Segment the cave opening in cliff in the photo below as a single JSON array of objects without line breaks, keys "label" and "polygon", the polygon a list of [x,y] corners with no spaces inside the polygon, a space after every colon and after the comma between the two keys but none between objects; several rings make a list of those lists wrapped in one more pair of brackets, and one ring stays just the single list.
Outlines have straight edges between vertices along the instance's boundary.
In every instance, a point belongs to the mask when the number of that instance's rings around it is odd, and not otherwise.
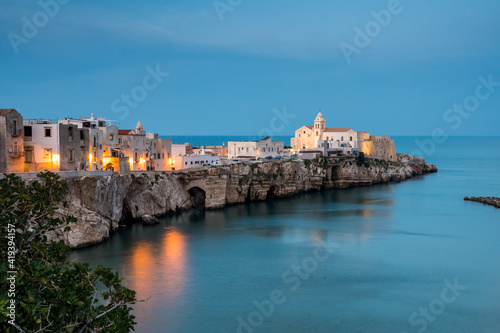
[{"label": "cave opening in cliff", "polygon": [[267,195],[266,199],[268,200],[277,198],[278,187],[274,185],[271,185],[268,191],[267,190]]},{"label": "cave opening in cliff", "polygon": [[206,192],[202,189],[198,187],[194,187],[188,190],[191,197],[192,203],[195,208],[201,210],[205,209],[206,196]]}]

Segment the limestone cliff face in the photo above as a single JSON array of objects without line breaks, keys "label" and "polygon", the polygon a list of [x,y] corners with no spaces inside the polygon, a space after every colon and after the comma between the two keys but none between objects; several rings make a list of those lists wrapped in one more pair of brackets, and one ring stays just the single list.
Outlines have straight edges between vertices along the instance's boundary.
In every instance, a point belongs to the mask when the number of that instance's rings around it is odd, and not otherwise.
[{"label": "limestone cliff face", "polygon": [[401,181],[421,174],[438,171],[434,165],[426,164],[424,160],[407,155],[398,155],[397,162],[372,159],[368,159],[364,165],[358,166],[354,158],[321,159],[312,161],[279,161],[259,162],[192,169],[173,172],[146,172],[123,176],[117,175],[76,178],[68,180],[70,191],[67,197],[67,205],[60,208],[60,214],[70,214],[78,218],[78,222],[72,224],[69,232],[57,231],[52,234],[52,239],[63,239],[70,247],[79,247],[100,242],[109,237],[110,233],[118,228],[119,222],[140,220],[144,215],[159,216],[190,208],[207,209],[215,209],[234,204],[288,197],[303,192],[368,185],[393,181]]}]

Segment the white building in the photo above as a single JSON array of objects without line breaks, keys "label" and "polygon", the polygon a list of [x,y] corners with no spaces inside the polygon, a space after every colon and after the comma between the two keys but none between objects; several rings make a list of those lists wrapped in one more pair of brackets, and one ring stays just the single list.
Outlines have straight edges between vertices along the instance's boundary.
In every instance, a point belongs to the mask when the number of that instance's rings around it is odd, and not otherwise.
[{"label": "white building", "polygon": [[136,126],[133,130],[118,130],[118,137],[120,150],[122,155],[129,156],[130,170],[135,171],[143,171],[147,170],[148,164],[147,166],[148,155],[146,141],[146,133],[144,129],[140,120],[139,120]]},{"label": "white building", "polygon": [[192,145],[188,143],[184,143],[186,144],[172,144],[172,153],[171,151],[172,156],[177,156],[190,155],[194,153]]},{"label": "white building", "polygon": [[171,139],[163,139],[159,138],[159,134],[155,133],[146,133],[146,145],[147,145],[149,169],[159,171],[168,171],[172,170],[172,165],[173,165],[171,157],[172,146]]},{"label": "white building", "polygon": [[201,167],[207,164],[214,165],[220,165],[220,156],[213,154],[203,154],[201,155],[192,155],[172,156],[173,164],[173,170],[178,170],[192,168]]},{"label": "white building", "polygon": [[258,141],[232,141],[228,142],[228,159],[243,158],[264,158],[269,156],[273,157],[277,157],[282,155],[284,151],[284,141],[272,141],[271,137],[267,137],[263,139]]},{"label": "white building", "polygon": [[314,126],[303,126],[295,131],[295,136],[291,140],[291,146],[293,151],[305,156],[315,156],[316,154],[325,156],[332,155],[355,155],[359,152],[363,152],[368,155],[392,161],[396,160],[395,146],[393,141],[387,136],[382,137],[372,136],[368,133],[363,131],[358,132],[350,128],[330,128],[326,127],[326,121],[320,111],[314,121]]},{"label": "white building", "polygon": [[320,111],[314,121],[314,126],[303,126],[295,131],[295,137],[291,139],[291,146],[293,150],[317,149],[321,147],[321,142],[325,146],[327,142],[329,147],[334,148],[346,147],[351,148],[358,148],[358,133],[351,128],[326,128],[326,121]]},{"label": "white building", "polygon": [[34,172],[42,171],[46,170],[54,172],[60,170],[60,154],[59,131],[59,126],[55,121],[49,120],[38,120],[24,119],[23,123],[25,135],[24,142],[26,170]]}]

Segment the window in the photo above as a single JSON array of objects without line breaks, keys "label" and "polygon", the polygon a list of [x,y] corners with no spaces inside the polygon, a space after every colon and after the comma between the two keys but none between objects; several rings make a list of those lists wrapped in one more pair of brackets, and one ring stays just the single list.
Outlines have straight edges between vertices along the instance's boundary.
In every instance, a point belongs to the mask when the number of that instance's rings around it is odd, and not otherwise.
[{"label": "window", "polygon": [[24,133],[25,137],[32,137],[32,126],[25,126],[24,129]]},{"label": "window", "polygon": [[352,136],[350,137],[350,141],[353,141]]},{"label": "window", "polygon": [[73,150],[69,150],[69,162],[74,162],[74,152]]},{"label": "window", "polygon": [[119,144],[122,144],[122,138],[119,138],[118,140]]},{"label": "window", "polygon": [[51,128],[45,128],[45,137],[49,137],[53,136],[51,134]]},{"label": "window", "polygon": [[97,146],[97,139],[94,135],[93,140],[93,147],[96,148]]},{"label": "window", "polygon": [[166,158],[164,157],[164,153],[162,153],[162,159]]},{"label": "window", "polygon": [[342,135],[341,140],[342,141],[344,141],[344,137]]},{"label": "window", "polygon": [[17,134],[17,120],[13,120],[12,133],[13,136],[16,136]]},{"label": "window", "polygon": [[319,131],[316,131],[316,136],[319,136]]},{"label": "window", "polygon": [[110,141],[113,141],[114,139],[114,134],[110,134]]},{"label": "window", "polygon": [[186,165],[189,163],[185,162],[185,166]]},{"label": "window", "polygon": [[80,140],[84,140],[84,131],[82,130],[80,130]]},{"label": "window", "polygon": [[73,128],[74,127],[70,126],[68,128],[68,136],[71,141],[73,138]]},{"label": "window", "polygon": [[44,150],[44,159],[48,159],[51,160],[52,158],[52,149],[47,148],[45,149]]}]

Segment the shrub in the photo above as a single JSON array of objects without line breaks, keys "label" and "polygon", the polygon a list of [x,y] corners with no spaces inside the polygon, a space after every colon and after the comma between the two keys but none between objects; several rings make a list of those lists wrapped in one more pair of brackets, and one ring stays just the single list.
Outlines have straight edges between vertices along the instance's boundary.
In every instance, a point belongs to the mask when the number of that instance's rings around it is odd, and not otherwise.
[{"label": "shrub", "polygon": [[359,166],[363,166],[361,165],[365,164],[366,160],[365,154],[362,152],[361,151],[358,155],[357,160],[357,165]]},{"label": "shrub", "polygon": [[[27,185],[16,175],[6,175],[0,182],[0,237],[8,242],[9,250],[6,245],[1,251],[0,258],[1,279],[0,284],[0,312],[3,318],[0,328],[0,332],[88,332],[92,331],[119,332],[130,332],[135,324],[130,305],[136,303],[135,292],[121,285],[122,278],[111,269],[100,266],[91,269],[88,263],[67,262],[66,257],[70,249],[62,242],[49,242],[46,233],[58,229],[69,230],[68,223],[77,221],[71,216],[60,218],[53,217],[57,207],[66,194],[68,186],[66,182],[60,180],[58,175],[47,171],[38,175],[39,179]],[[11,320],[9,307],[11,303],[7,297],[10,287],[7,271],[17,271],[15,282],[15,320]]]}]

